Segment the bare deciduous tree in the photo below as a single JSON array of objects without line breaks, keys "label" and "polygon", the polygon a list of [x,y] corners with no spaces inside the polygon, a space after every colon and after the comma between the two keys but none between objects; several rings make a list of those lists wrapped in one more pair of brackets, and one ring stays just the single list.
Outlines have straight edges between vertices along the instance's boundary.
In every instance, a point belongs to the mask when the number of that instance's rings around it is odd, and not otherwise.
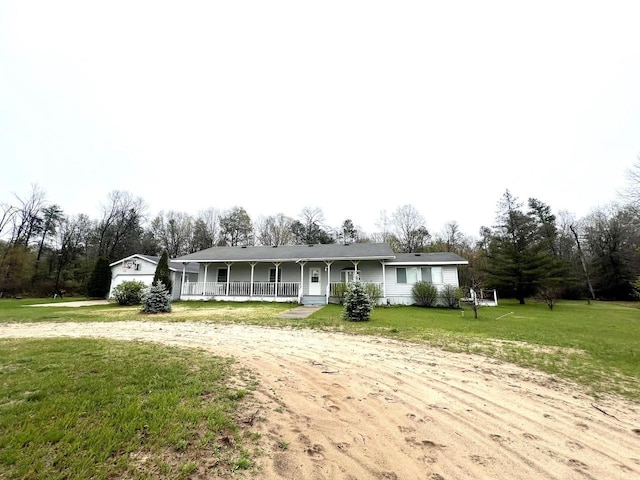
[{"label": "bare deciduous tree", "polygon": [[181,212],[170,211],[166,213],[162,212],[151,222],[151,229],[156,240],[162,249],[167,251],[170,258],[174,258],[191,252],[191,247],[193,235],[193,220],[189,214]]},{"label": "bare deciduous tree", "polygon": [[257,242],[262,245],[289,245],[293,243],[293,239],[292,226],[295,220],[279,212],[277,215],[260,218],[256,223],[255,229]]},{"label": "bare deciduous tree", "polygon": [[12,222],[14,216],[17,212],[17,208],[7,203],[0,203],[0,238],[3,232],[8,225]]},{"label": "bare deciduous tree", "polygon": [[640,209],[640,154],[631,168],[630,166],[626,171],[627,186],[622,194],[623,198],[637,210]]},{"label": "bare deciduous tree", "polygon": [[18,203],[15,214],[12,217],[13,223],[12,242],[15,246],[20,244],[28,247],[31,240],[39,231],[42,222],[41,211],[45,204],[46,195],[44,190],[37,185],[33,183],[31,193],[26,197],[22,197],[15,195]]},{"label": "bare deciduous tree", "polygon": [[424,218],[415,207],[407,204],[396,209],[391,218],[391,223],[393,226],[393,234],[395,238],[395,247],[398,251],[405,252],[416,252],[422,250],[431,236],[426,228]]},{"label": "bare deciduous tree", "polygon": [[136,252],[127,252],[132,248],[127,248],[126,242],[133,235],[139,234],[140,223],[146,213],[146,206],[142,198],[133,196],[130,192],[116,190],[109,193],[107,203],[102,206],[102,217],[96,224],[97,250],[95,257],[101,256],[112,260],[117,257]]}]

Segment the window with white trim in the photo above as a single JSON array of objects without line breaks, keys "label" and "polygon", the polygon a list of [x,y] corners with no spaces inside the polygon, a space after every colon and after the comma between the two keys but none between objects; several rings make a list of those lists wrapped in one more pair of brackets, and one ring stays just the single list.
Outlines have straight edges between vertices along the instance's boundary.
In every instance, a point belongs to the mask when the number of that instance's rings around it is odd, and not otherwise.
[{"label": "window with white trim", "polygon": [[443,282],[442,267],[421,267],[421,278],[423,282],[428,282],[434,284],[442,284]]},{"label": "window with white trim", "polygon": [[228,278],[228,270],[225,268],[219,268],[217,271],[217,282],[220,283],[226,283]]},{"label": "window with white trim", "polygon": [[416,283],[417,279],[417,269],[414,267],[407,268],[405,267],[396,267],[396,282],[399,284],[411,284]]},{"label": "window with white trim", "polygon": [[[270,268],[269,273],[269,282],[274,283],[276,282],[276,268]],[[282,282],[282,269],[280,268],[278,269],[277,270],[277,278],[278,282]]]},{"label": "window with white trim", "polygon": [[340,274],[341,282],[345,283],[349,283],[354,282],[359,276],[361,271],[357,271],[353,269],[345,269],[340,272]]}]

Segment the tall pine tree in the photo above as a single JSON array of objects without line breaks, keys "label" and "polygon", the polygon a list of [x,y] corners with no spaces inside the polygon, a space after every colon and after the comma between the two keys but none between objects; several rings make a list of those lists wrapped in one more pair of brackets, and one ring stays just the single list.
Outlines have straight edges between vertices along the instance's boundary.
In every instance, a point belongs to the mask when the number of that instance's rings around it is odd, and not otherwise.
[{"label": "tall pine tree", "polygon": [[488,268],[489,282],[505,294],[510,295],[519,300],[520,304],[524,304],[526,298],[535,294],[540,285],[542,280],[548,276],[552,267],[553,258],[548,252],[548,243],[540,234],[540,230],[533,216],[523,212],[521,203],[507,190],[500,201],[497,218],[498,224],[493,229],[488,248]]},{"label": "tall pine tree", "polygon": [[154,276],[153,283],[155,285],[159,282],[163,283],[167,292],[171,293],[172,289],[172,284],[171,275],[169,267],[168,252],[164,250],[160,259],[157,265]]},{"label": "tall pine tree", "polygon": [[111,280],[111,269],[109,265],[109,261],[103,257],[99,257],[90,276],[87,286],[87,293],[89,297],[100,298],[105,298],[109,292]]}]

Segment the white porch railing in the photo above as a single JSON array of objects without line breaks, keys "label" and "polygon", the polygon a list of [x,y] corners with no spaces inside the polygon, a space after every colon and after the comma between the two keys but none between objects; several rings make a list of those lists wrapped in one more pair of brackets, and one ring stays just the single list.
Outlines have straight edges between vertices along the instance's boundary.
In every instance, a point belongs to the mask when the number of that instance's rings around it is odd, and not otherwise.
[{"label": "white porch railing", "polygon": [[498,306],[497,290],[493,289],[486,290],[484,289],[479,289],[474,291],[473,289],[467,288],[465,293],[463,296],[462,301],[469,303],[473,303],[475,301],[477,305],[490,306]]},{"label": "white porch railing", "polygon": [[[253,282],[253,290],[251,287],[251,282],[241,282],[233,281],[231,282],[187,282],[183,284],[182,295],[195,296],[224,296],[247,297],[255,296],[258,297],[272,296],[285,297],[297,297],[299,290],[299,282],[281,282],[277,283],[269,282]],[[276,292],[276,284],[277,286],[277,295]]]}]

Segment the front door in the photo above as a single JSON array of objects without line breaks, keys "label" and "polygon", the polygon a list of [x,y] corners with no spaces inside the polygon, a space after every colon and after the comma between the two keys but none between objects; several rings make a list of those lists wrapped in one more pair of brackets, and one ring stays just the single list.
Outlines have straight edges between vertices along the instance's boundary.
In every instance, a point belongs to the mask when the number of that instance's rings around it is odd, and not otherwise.
[{"label": "front door", "polygon": [[322,295],[321,284],[321,269],[318,267],[310,267],[310,272],[309,295]]}]

